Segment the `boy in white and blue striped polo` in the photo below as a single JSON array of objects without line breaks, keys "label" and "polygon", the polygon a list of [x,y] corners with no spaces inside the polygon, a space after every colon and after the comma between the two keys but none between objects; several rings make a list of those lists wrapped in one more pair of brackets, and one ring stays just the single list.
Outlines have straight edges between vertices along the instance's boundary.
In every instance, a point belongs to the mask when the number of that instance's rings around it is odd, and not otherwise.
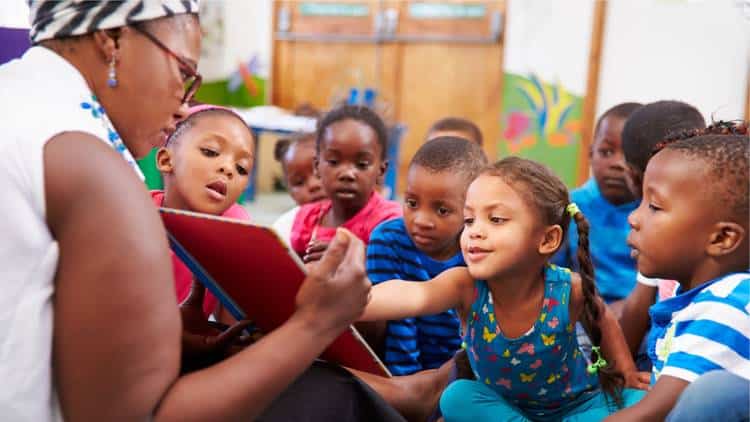
[{"label": "boy in white and blue striped polo", "polygon": [[[746,420],[748,413],[748,391],[750,387],[750,289],[748,226],[748,189],[750,152],[746,126],[719,124],[670,142],[650,160],[645,174],[643,202],[629,218],[632,230],[628,240],[641,273],[649,277],[679,280],[680,287],[676,296],[658,303],[651,307],[652,330],[649,336],[649,354],[653,362],[653,388],[640,403],[613,416],[612,420],[682,420],[686,417],[702,420]],[[712,385],[700,382],[705,375],[720,380]],[[691,412],[679,411],[689,405]],[[691,391],[700,386],[701,394]]]}]

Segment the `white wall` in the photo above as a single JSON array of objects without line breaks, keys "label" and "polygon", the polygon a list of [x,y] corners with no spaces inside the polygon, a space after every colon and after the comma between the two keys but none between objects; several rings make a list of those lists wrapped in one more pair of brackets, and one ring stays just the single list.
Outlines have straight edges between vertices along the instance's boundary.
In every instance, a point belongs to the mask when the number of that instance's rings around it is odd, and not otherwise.
[{"label": "white wall", "polygon": [[545,0],[511,0],[507,5],[504,53],[504,68],[506,72],[525,75],[532,72],[548,83],[559,83],[577,96],[583,96],[586,88],[587,65],[592,26],[593,0],[567,0],[563,2],[553,2]]},{"label": "white wall", "polygon": [[[270,73],[271,55],[271,46],[272,4],[271,0],[203,0],[202,11],[214,12],[206,15],[205,23],[213,23],[217,21],[213,15],[220,14],[219,19],[223,25],[222,47],[218,49],[209,47],[211,51],[204,50],[201,59],[201,72],[205,74],[207,80],[225,79],[229,74],[236,71],[239,62],[246,62],[252,55],[258,55],[260,62],[257,76],[268,77]],[[204,38],[204,43],[211,41]],[[216,29],[211,27],[208,32]]]},{"label": "white wall", "polygon": [[0,27],[17,28],[29,28],[29,10],[25,0],[0,0]]},{"label": "white wall", "polygon": [[665,99],[681,100],[696,106],[709,121],[713,112],[717,119],[734,119],[743,117],[747,79],[750,69],[750,5],[743,9],[741,0],[610,0],[607,12],[597,107],[597,116],[615,104],[626,101],[650,102]]}]

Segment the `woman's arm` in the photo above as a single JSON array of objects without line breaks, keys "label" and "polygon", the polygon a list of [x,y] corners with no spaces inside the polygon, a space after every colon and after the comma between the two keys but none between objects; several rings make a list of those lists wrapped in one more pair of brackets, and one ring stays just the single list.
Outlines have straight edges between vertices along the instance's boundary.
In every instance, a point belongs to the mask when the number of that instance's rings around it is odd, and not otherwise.
[{"label": "woman's arm", "polygon": [[284,325],[254,345],[215,366],[178,379],[180,356],[180,323],[165,232],[157,213],[142,183],[124,161],[104,142],[87,134],[72,132],[60,135],[49,141],[44,150],[46,200],[48,225],[59,245],[60,255],[55,283],[55,328],[53,354],[56,388],[65,419],[121,421],[158,420],[252,420],[311,363],[334,338],[360,315],[366,303],[370,285],[364,274],[364,246],[354,236],[344,233],[307,278],[297,297],[297,311]]},{"label": "woman's arm", "polygon": [[53,365],[59,400],[66,420],[146,420],[177,376],[180,362],[180,322],[166,236],[158,215],[142,183],[127,164],[105,142],[87,134],[72,132],[59,135],[48,141],[44,149],[45,196],[48,226],[60,250],[55,283]]},{"label": "woman's arm", "polygon": [[[364,271],[364,244],[351,234],[341,228],[321,260],[312,270],[297,295],[297,311],[286,323],[243,351],[216,365],[180,378],[164,396],[154,420],[251,420],[260,415],[265,408],[320,355],[325,348],[361,314],[367,302],[370,286]],[[220,389],[221,395],[215,394]]]},{"label": "woman's arm", "polygon": [[425,282],[414,282],[398,280],[387,281],[374,286],[371,291],[371,299],[360,319],[362,321],[395,320],[422,315],[436,314],[452,308],[464,308],[466,303],[467,291],[473,291],[473,281],[466,267],[457,267],[445,271],[433,279]]}]

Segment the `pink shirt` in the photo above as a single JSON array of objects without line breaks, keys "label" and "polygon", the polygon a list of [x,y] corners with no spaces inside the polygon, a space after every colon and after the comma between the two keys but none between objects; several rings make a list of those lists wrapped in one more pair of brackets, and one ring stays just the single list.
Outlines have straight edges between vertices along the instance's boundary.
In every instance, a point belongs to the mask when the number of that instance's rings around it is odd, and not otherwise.
[{"label": "pink shirt", "polygon": [[[174,253],[170,251],[172,260],[175,287],[178,303],[182,303],[189,295],[192,284],[193,274],[188,268]],[[246,210],[237,204],[234,204],[221,215],[224,217],[249,221],[250,217]],[[204,298],[203,308],[204,314],[208,317],[216,308],[218,301],[208,290]],[[159,190],[150,191],[154,204],[161,207],[164,199],[164,192]]]},{"label": "pink shirt", "polygon": [[[332,207],[332,200],[326,199],[321,201],[305,205],[300,208],[295,218],[293,225],[290,239],[292,248],[300,256],[304,255],[307,246],[314,234],[315,240],[329,241],[335,236],[336,227],[325,227],[320,225],[321,219]],[[378,192],[374,192],[362,209],[342,226],[350,231],[367,244],[369,240],[371,232],[382,222],[402,216],[402,208],[399,203],[384,199]]]}]

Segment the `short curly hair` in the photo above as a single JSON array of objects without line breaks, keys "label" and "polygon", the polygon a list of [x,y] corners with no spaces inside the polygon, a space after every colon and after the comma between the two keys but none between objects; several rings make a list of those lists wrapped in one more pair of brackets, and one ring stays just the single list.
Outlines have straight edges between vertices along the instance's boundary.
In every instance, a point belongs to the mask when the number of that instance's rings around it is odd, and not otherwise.
[{"label": "short curly hair", "polygon": [[432,132],[445,131],[453,131],[465,133],[469,135],[469,140],[476,142],[479,146],[483,145],[483,136],[481,131],[477,125],[471,121],[467,119],[456,117],[447,117],[439,120],[432,125],[428,131],[428,137]]},{"label": "short curly hair", "polygon": [[450,136],[443,136],[434,139],[422,145],[413,157],[409,167],[420,166],[434,173],[440,173],[444,172],[459,173],[466,176],[467,182],[472,182],[489,163],[481,147],[473,142],[468,142],[462,138]]},{"label": "short curly hair", "polygon": [[718,122],[705,128],[680,132],[659,143],[654,151],[654,155],[662,150],[671,150],[679,152],[689,159],[700,160],[706,164],[710,183],[719,203],[727,204],[727,208],[732,215],[747,223],[747,218],[750,211],[748,185],[750,178],[750,140],[747,122]]},{"label": "short curly hair", "polygon": [[344,105],[333,109],[324,115],[318,123],[316,134],[316,149],[319,153],[323,137],[327,128],[337,122],[349,119],[355,120],[369,126],[376,134],[377,141],[381,147],[381,160],[385,161],[387,152],[388,140],[388,132],[384,122],[376,112],[366,106],[354,105]]},{"label": "short curly hair", "polygon": [[634,111],[626,120],[621,136],[623,153],[628,164],[634,169],[644,172],[656,144],[662,141],[672,133],[687,130],[706,128],[705,120],[698,110],[689,104],[678,101],[659,101],[642,106]]},{"label": "short curly hair", "polygon": [[274,159],[283,165],[283,163],[286,153],[293,144],[305,144],[315,142],[315,132],[297,132],[286,138],[281,138],[277,140],[274,149]]}]

